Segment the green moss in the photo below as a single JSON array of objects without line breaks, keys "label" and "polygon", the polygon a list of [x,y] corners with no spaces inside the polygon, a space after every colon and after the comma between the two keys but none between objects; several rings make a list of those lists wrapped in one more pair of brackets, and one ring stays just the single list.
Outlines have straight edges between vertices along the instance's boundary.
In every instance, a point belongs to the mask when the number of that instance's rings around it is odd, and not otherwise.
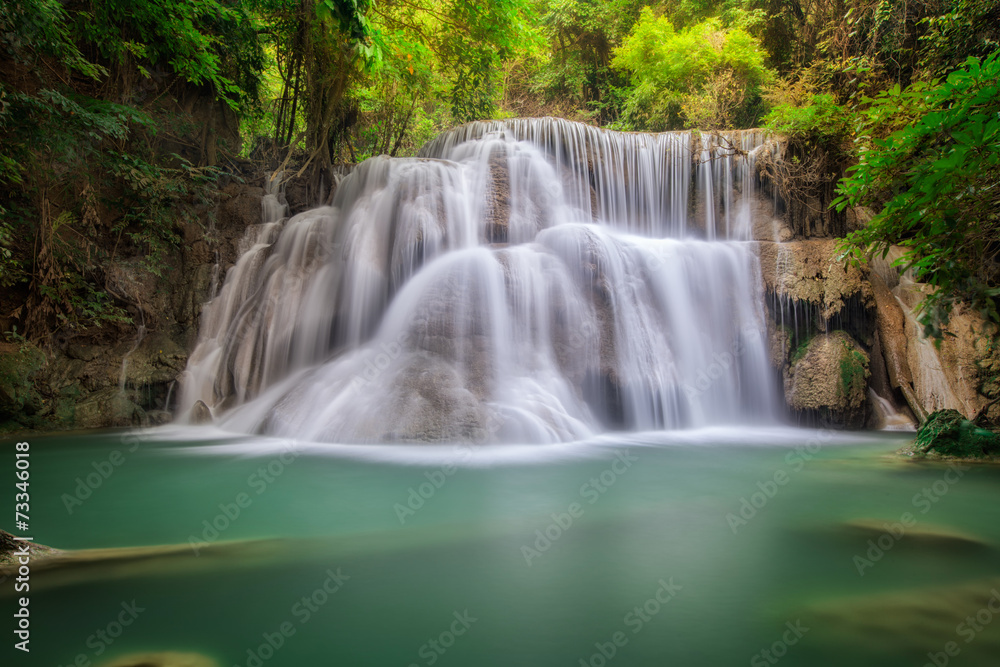
[{"label": "green moss", "polygon": [[956,410],[947,409],[932,413],[918,431],[916,442],[916,451],[926,453],[934,451],[947,456],[968,457],[982,457],[1000,454],[1000,435],[988,430],[977,427]]},{"label": "green moss", "polygon": [[813,337],[804,336],[799,339],[796,347],[791,357],[790,363],[794,366],[805,355],[808,350],[809,344]]},{"label": "green moss", "polygon": [[864,391],[868,375],[867,360],[862,352],[854,348],[848,343],[844,341],[844,353],[840,360],[840,375],[841,383],[840,388],[842,396],[848,396],[857,391]]},{"label": "green moss", "polygon": [[53,411],[53,415],[56,421],[65,424],[70,424],[74,422],[75,418],[75,408],[82,395],[79,385],[73,384],[61,390],[59,396],[54,402]]}]

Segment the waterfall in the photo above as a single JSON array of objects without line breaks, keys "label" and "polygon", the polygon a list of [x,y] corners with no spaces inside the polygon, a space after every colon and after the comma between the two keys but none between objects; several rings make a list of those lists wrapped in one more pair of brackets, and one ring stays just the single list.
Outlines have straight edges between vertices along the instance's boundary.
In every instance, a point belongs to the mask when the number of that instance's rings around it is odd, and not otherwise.
[{"label": "waterfall", "polygon": [[756,196],[754,157],[764,138],[752,130],[713,137],[685,132],[642,134],[611,132],[553,118],[472,123],[445,133],[425,146],[417,158],[371,158],[342,180],[331,204],[285,219],[273,186],[265,199],[265,223],[247,230],[238,264],[231,268],[218,295],[205,307],[199,342],[185,371],[179,405],[183,411],[204,400],[226,429],[334,442],[486,441],[555,442],[587,437],[605,430],[646,430],[775,420],[778,400],[768,360],[760,272],[752,247],[751,197]]},{"label": "waterfall", "polygon": [[893,406],[891,402],[877,393],[872,388],[868,388],[868,394],[873,406],[878,428],[882,430],[893,431],[917,431],[916,426],[913,421],[907,416],[897,411]]}]

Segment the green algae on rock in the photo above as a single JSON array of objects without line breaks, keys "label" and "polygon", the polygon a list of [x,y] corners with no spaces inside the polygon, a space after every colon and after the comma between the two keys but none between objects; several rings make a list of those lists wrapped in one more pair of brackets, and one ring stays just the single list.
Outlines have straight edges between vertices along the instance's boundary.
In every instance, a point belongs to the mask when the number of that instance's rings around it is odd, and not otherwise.
[{"label": "green algae on rock", "polygon": [[918,431],[914,451],[928,453],[932,451],[948,456],[976,458],[1000,454],[1000,435],[989,430],[978,427],[956,410],[948,409],[932,413]]}]

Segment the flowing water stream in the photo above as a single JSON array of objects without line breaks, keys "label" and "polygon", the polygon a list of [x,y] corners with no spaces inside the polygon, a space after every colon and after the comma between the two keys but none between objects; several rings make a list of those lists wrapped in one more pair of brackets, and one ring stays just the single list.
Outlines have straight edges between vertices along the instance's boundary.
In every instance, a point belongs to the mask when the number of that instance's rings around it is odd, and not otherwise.
[{"label": "flowing water stream", "polygon": [[191,359],[181,401],[183,411],[200,399],[217,413],[224,429],[333,442],[560,442],[589,437],[609,429],[640,430],[775,421],[778,398],[767,357],[760,272],[749,241],[755,188],[754,157],[764,142],[761,134],[746,131],[719,138],[685,133],[633,134],[610,132],[553,118],[474,123],[441,135],[413,159],[374,158],[362,164],[340,184],[333,204],[284,220],[268,200],[274,218],[248,231],[240,261],[228,274],[220,295],[207,307],[200,342]]}]

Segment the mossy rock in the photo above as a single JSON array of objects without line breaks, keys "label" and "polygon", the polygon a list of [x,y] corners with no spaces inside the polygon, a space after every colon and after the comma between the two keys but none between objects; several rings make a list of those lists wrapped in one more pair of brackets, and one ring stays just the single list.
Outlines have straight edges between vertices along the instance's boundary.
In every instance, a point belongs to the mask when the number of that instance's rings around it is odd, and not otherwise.
[{"label": "mossy rock", "polygon": [[1000,454],[1000,435],[986,429],[979,428],[956,410],[948,409],[932,413],[918,431],[916,442],[916,451],[927,453],[933,451],[947,456],[966,457],[982,457]]},{"label": "mossy rock", "polygon": [[795,411],[813,411],[850,427],[862,427],[865,420],[869,358],[865,352],[846,332],[837,330],[827,334],[818,334],[800,343],[789,366],[784,370],[784,387],[787,404]]}]

